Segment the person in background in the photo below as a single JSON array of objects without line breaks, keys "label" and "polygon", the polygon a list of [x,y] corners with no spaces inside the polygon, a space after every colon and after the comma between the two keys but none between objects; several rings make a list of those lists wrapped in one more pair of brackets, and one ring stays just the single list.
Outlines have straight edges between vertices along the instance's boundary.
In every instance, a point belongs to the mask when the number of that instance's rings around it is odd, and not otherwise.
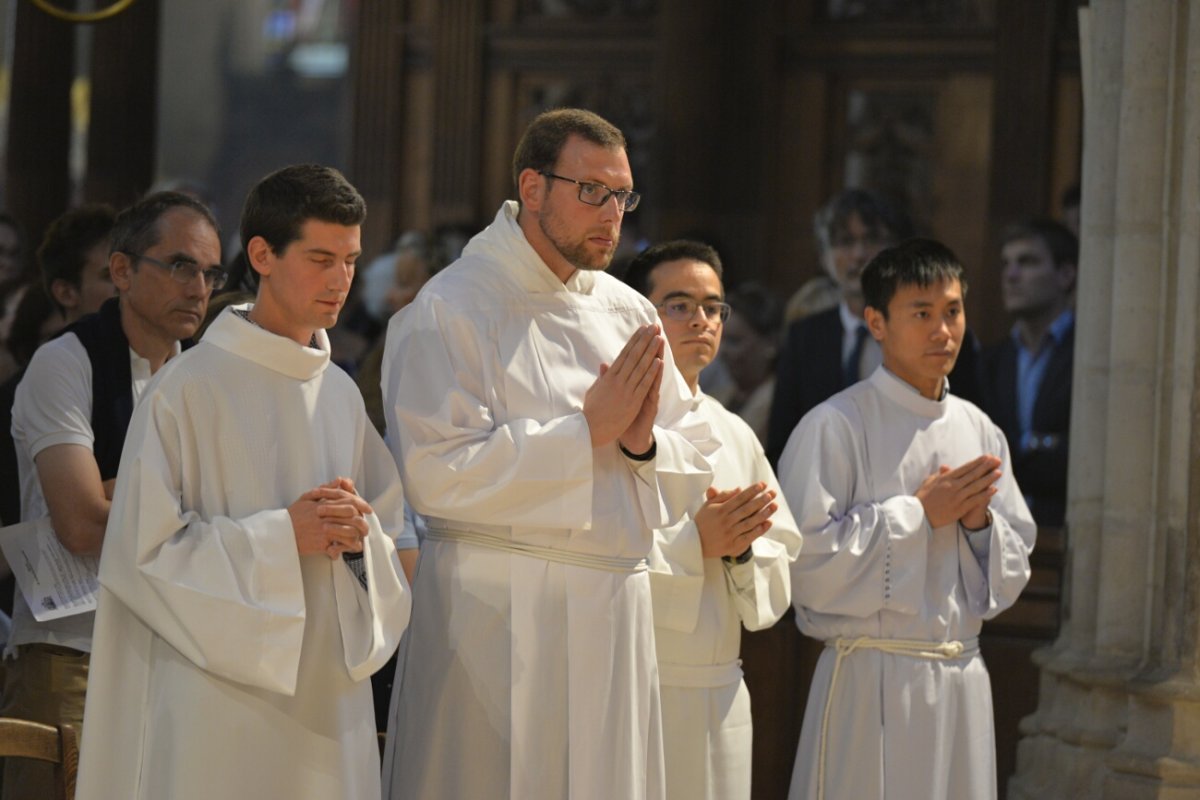
[{"label": "person in background", "polygon": [[[104,292],[64,291],[58,280],[71,284],[69,262],[80,268],[80,284],[99,279],[106,266],[91,261],[99,242],[110,241],[106,267],[118,294],[37,350],[15,392],[11,430],[16,451],[21,494],[21,521],[48,519],[65,550],[79,556],[99,556],[104,543],[114,483],[132,411],[154,374],[178,353],[200,324],[210,294],[224,273],[204,271],[221,262],[217,226],[207,208],[185,195],[162,193],[149,196],[117,215],[110,234],[101,223],[95,238],[67,236],[78,217],[51,228],[46,266],[51,294],[91,297]],[[95,613],[85,613],[38,622],[19,591],[14,596],[14,627],[6,649],[2,715],[78,727],[83,723]],[[3,798],[43,798],[51,795],[51,765],[18,758],[5,761]],[[77,306],[60,306],[66,315]]]},{"label": "person in background", "polygon": [[18,372],[18,364],[7,348],[8,335],[15,317],[15,310],[28,288],[38,282],[38,273],[36,265],[27,255],[24,229],[11,214],[0,212],[0,382]]},{"label": "person in background", "polygon": [[720,398],[724,407],[742,418],[765,445],[775,384],[776,364],[779,350],[782,319],[780,304],[776,296],[759,283],[745,282],[730,292],[726,298],[731,310],[723,330],[720,359],[728,366],[736,390],[725,398]]},{"label": "person in background", "polygon": [[[911,221],[900,209],[880,194],[862,189],[847,189],[834,196],[815,214],[813,222],[823,267],[840,288],[840,302],[834,307],[789,324],[778,360],[775,394],[771,406],[766,452],[775,464],[794,427],[809,410],[837,392],[869,376],[882,360],[881,348],[869,334],[863,315],[865,306],[860,278],[864,268],[879,251],[914,235]],[[955,395],[974,401],[979,400],[975,338],[968,333],[950,381]]]},{"label": "person in background", "polygon": [[1064,226],[1049,219],[1033,219],[1012,225],[1002,234],[1001,259],[1001,296],[1005,309],[1015,320],[1009,335],[983,352],[984,409],[1005,433],[1012,453],[1015,476],[1038,525],[1061,526],[1065,520],[1075,324],[1073,296],[1077,273],[1078,247],[1074,235]]}]

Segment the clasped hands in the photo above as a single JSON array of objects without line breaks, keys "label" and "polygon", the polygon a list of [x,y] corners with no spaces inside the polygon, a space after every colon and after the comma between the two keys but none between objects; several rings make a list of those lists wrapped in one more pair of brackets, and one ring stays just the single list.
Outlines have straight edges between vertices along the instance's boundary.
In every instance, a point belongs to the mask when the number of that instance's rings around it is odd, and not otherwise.
[{"label": "clasped hands", "polygon": [[374,512],[371,506],[357,494],[354,484],[349,478],[339,477],[305,493],[288,507],[300,556],[324,554],[332,560],[347,552],[357,553],[362,551],[369,528],[366,516]]},{"label": "clasped hands", "polygon": [[583,413],[588,425],[593,449],[616,441],[631,454],[647,453],[654,444],[653,425],[657,413],[663,370],[664,340],[657,325],[649,324],[640,327],[631,337],[611,365],[601,363],[598,377],[585,393]]},{"label": "clasped hands", "polygon": [[736,557],[745,552],[751,545],[753,541],[763,535],[772,525],[770,518],[779,507],[774,501],[777,492],[767,489],[765,482],[759,482],[745,489],[737,488],[719,491],[711,487],[707,488],[705,502],[693,518],[699,534],[703,558]]},{"label": "clasped hands", "polygon": [[922,505],[931,527],[936,529],[957,521],[968,530],[982,529],[989,524],[988,506],[991,498],[998,490],[995,484],[1001,476],[999,458],[984,454],[955,469],[942,465],[937,472],[925,479],[915,495]]}]

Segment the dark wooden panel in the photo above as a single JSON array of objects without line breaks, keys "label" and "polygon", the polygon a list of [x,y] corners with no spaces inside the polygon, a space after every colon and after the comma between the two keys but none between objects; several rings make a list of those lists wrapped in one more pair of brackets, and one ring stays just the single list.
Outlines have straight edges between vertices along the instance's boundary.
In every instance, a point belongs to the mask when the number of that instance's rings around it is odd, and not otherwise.
[{"label": "dark wooden panel", "polygon": [[[1043,0],[1007,0],[998,6],[996,41],[997,53],[1019,53],[1021,57],[997,57],[994,68],[992,176],[989,187],[989,254],[999,254],[999,235],[1006,224],[1033,214],[1044,214],[1050,210],[1050,163],[1052,148],[1051,122],[1054,118],[1053,109],[1058,22],[1061,3],[1048,3]],[[1002,336],[1009,323],[998,304],[992,304],[975,315],[974,327],[983,342],[991,342]],[[985,286],[999,286],[998,258],[985,262]]]},{"label": "dark wooden panel", "polygon": [[109,109],[110,113],[92,114],[89,122],[87,168],[84,191],[86,200],[111,203],[118,208],[130,204],[149,189],[155,177],[158,120],[157,109],[160,0],[140,0],[115,17],[94,26],[91,71],[93,108]]},{"label": "dark wooden panel", "polygon": [[1043,528],[1038,531],[1038,538],[1031,560],[1032,575],[1030,582],[1014,606],[985,624],[980,639],[981,650],[990,675],[993,701],[999,795],[1004,798],[1008,778],[1015,772],[1020,720],[1037,709],[1039,673],[1031,658],[1033,651],[1052,642],[1057,635],[1061,617],[1061,599],[1066,547],[1066,531],[1060,528]]},{"label": "dark wooden panel", "polygon": [[438,134],[434,144],[434,152],[431,220],[434,224],[470,222],[480,216],[479,208],[484,88],[484,0],[444,0],[439,5],[437,20],[434,27],[434,82],[434,126]]},{"label": "dark wooden panel", "polygon": [[793,611],[789,610],[775,626],[764,631],[743,633],[741,652],[745,680],[751,699],[754,729],[752,787],[752,800],[786,800],[808,695],[817,661],[823,649],[823,644],[802,635],[796,626]]},{"label": "dark wooden panel", "polygon": [[[30,3],[24,2],[17,5],[15,28],[7,145],[5,201],[8,209],[27,229],[32,246],[36,247],[46,226],[68,207],[70,189],[68,155],[70,140],[70,89],[74,74],[73,58],[63,56],[74,51],[74,28],[45,14]],[[62,3],[63,8],[74,8],[74,2]]]},{"label": "dark wooden panel", "polygon": [[356,43],[353,53],[354,128],[348,176],[367,202],[369,217],[363,232],[363,247],[365,253],[377,253],[386,250],[399,234],[399,203],[405,176],[401,170],[403,127],[406,46],[403,23],[403,3],[364,3],[359,10]]}]

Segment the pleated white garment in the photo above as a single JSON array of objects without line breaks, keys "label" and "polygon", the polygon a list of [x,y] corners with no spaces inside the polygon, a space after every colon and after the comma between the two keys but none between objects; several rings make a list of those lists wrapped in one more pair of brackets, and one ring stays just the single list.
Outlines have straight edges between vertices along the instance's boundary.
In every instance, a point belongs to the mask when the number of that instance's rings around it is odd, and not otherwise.
[{"label": "pleated white garment", "polygon": [[779,493],[770,531],[752,543],[753,556],[742,566],[703,557],[700,537],[692,516],[703,504],[703,494],[694,499],[688,516],[676,525],[656,531],[650,562],[656,645],[663,702],[663,721],[668,799],[675,800],[749,800],[751,788],[752,725],[751,699],[743,683],[739,657],[741,629],[760,630],[775,624],[791,602],[790,564],[801,548],[801,535],[757,438],[747,423],[701,392],[695,398],[696,414],[707,423],[723,446],[713,457],[713,487],[723,491],[764,482]]},{"label": "pleated white garment", "polygon": [[[515,800],[659,800],[663,792],[660,713],[648,573],[630,568],[650,552],[651,529],[677,521],[712,479],[705,453],[716,449],[706,426],[690,414],[690,395],[667,352],[657,425],[655,459],[639,463],[621,456],[615,443],[593,450],[582,410],[584,394],[640,325],[658,322],[655,310],[643,297],[604,273],[579,271],[564,285],[539,258],[516,225],[516,203],[506,203],[490,226],[468,244],[462,259],[437,275],[389,325],[382,378],[390,437],[412,505],[436,527],[487,535],[518,548],[540,548],[565,555],[557,560],[454,540],[426,539],[418,568],[413,623],[398,674],[384,767],[385,795],[391,798],[511,798]],[[581,565],[580,560],[609,561],[611,568]]]},{"label": "pleated white garment", "polygon": [[[411,598],[391,537],[403,529],[403,494],[393,459],[366,416],[356,385],[338,368],[329,366],[328,340],[319,333],[320,349],[304,347],[255,326],[226,309],[197,346],[167,363],[143,395],[129,426],[101,561],[101,589],[90,672],[77,797],[81,800],[155,800],[292,798],[374,800],[380,796],[378,751],[369,676],[391,656],[408,620]],[[340,476],[350,477],[373,508],[365,551],[366,589],[344,561],[319,556],[299,557],[287,507],[307,491]]]},{"label": "pleated white garment", "polygon": [[[1030,577],[1029,558],[1037,531],[1013,476],[1007,445],[1001,431],[975,406],[947,393],[938,401],[929,400],[881,366],[871,377],[834,396],[803,417],[780,459],[780,478],[805,542],[792,570],[793,603],[802,632],[823,641],[863,637],[936,643],[970,642],[978,636],[982,622],[1012,606]],[[961,657],[942,660],[859,649],[843,659],[832,698],[829,692],[835,655],[828,647],[820,658],[810,694],[790,790],[792,800],[815,798],[822,760],[827,800],[989,800],[996,796],[993,720],[988,673],[980,656],[969,648]],[[993,525],[969,535],[955,523],[932,531],[914,491],[941,466],[957,467],[985,453],[1000,457],[1002,476],[990,505]],[[830,706],[824,760],[820,756],[825,704]]]}]

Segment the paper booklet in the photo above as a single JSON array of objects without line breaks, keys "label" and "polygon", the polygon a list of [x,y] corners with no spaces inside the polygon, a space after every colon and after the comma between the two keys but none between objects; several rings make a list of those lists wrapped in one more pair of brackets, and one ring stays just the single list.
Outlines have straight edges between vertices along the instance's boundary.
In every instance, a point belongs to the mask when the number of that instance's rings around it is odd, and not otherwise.
[{"label": "paper booklet", "polygon": [[40,622],[95,611],[97,605],[99,557],[94,556],[78,557],[66,550],[53,530],[50,519],[45,518],[0,528],[0,547],[14,574],[21,594],[36,620]]}]

